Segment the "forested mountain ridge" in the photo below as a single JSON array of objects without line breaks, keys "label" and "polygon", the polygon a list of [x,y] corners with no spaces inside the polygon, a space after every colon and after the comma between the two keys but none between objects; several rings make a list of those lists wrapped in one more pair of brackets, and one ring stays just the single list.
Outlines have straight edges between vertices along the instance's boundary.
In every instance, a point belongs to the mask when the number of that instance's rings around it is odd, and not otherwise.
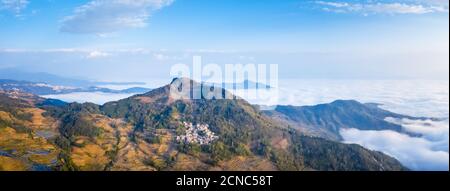
[{"label": "forested mountain ridge", "polygon": [[299,130],[308,134],[337,141],[342,141],[340,130],[344,128],[352,128],[362,130],[372,130],[376,131],[383,130],[389,130],[414,136],[415,135],[404,130],[401,125],[392,123],[386,120],[386,118],[411,119],[425,119],[398,114],[382,109],[376,104],[369,103],[365,104],[352,100],[338,100],[328,104],[323,104],[312,106],[276,106],[274,110],[270,110],[264,111],[264,114],[268,116],[275,121],[285,124],[287,124],[291,127]]}]

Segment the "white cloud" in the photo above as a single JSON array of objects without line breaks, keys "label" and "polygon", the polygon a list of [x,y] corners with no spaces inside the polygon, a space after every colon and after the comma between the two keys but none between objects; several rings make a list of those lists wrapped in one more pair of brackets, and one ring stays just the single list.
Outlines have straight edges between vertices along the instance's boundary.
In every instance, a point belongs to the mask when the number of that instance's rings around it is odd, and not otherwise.
[{"label": "white cloud", "polygon": [[346,2],[315,1],[316,4],[320,6],[322,10],[330,12],[341,13],[357,13],[365,15],[378,14],[415,14],[438,13],[449,13],[448,4],[447,0],[447,5],[442,3],[439,1],[435,3],[431,2],[422,2],[418,1],[408,2],[404,1],[400,2],[384,2],[370,1],[350,3]]},{"label": "white cloud", "polygon": [[391,118],[387,118],[386,121],[396,124],[400,125],[408,132],[409,132],[421,135],[425,139],[434,143],[432,149],[436,150],[445,151],[449,152],[449,123],[448,119],[443,121],[421,120],[399,119]]},{"label": "white cloud", "polygon": [[157,61],[184,61],[188,61],[193,58],[188,54],[178,54],[171,52],[161,51],[161,50],[159,51],[154,51],[153,55],[151,56]]},{"label": "white cloud", "polygon": [[0,0],[0,10],[6,10],[11,11],[18,16],[19,14],[20,16],[21,11],[27,7],[29,3],[29,1],[27,0]]},{"label": "white cloud", "polygon": [[162,61],[170,59],[170,57],[164,54],[160,53],[157,53],[153,54],[154,59],[159,60],[157,61]]},{"label": "white cloud", "polygon": [[401,125],[405,131],[417,134],[417,137],[413,137],[393,131],[363,131],[355,129],[343,129],[340,132],[346,142],[359,144],[367,148],[383,152],[396,158],[406,166],[414,170],[438,170],[449,171],[449,120],[447,119],[439,121],[427,120],[395,119],[397,118],[386,118],[386,121],[396,124]]},{"label": "white cloud", "polygon": [[75,9],[73,15],[65,17],[62,22],[62,25],[60,29],[62,32],[77,33],[87,33],[102,34],[116,32],[124,29],[135,28],[141,28],[147,26],[148,20],[153,13],[155,11],[172,4],[175,0],[92,0],[92,1]]},{"label": "white cloud", "polygon": [[[422,137],[411,137],[407,135],[392,131],[363,131],[355,129],[342,129],[340,132],[345,141],[345,142],[358,144],[370,149],[380,151],[396,158],[404,165],[413,170],[430,170],[447,171],[449,170],[448,133],[448,121],[444,122],[439,122],[423,125],[423,121],[410,121],[402,127],[405,127],[403,128],[424,133]],[[437,130],[446,132],[439,135],[433,133]],[[435,139],[439,137],[444,139]]]},{"label": "white cloud", "polygon": [[98,51],[92,51],[91,53],[90,51],[86,58],[92,59],[106,57],[110,56],[111,54],[106,52]]}]

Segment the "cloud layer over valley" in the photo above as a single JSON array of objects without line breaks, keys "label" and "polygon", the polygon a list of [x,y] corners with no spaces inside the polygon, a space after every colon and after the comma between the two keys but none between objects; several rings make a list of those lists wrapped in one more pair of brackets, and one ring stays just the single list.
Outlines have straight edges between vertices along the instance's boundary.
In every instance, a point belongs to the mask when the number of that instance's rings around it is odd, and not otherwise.
[{"label": "cloud layer over valley", "polygon": [[[408,135],[392,131],[363,131],[355,129],[347,129],[340,132],[345,142],[359,144],[367,148],[383,152],[396,158],[406,166],[413,170],[449,170],[449,122],[448,118],[449,114],[449,90],[448,81],[391,80],[294,80],[282,81],[281,79],[280,84],[279,98],[278,102],[274,104],[304,106],[305,105],[313,105],[331,102],[338,99],[352,99],[364,103],[379,103],[381,108],[386,109],[393,112],[416,117],[425,117],[438,118],[442,121],[397,119],[387,118],[386,121],[397,124],[402,126],[404,130],[411,133],[421,135],[417,137],[412,137]],[[263,102],[257,102],[260,104],[268,104]]]},{"label": "cloud layer over valley", "polygon": [[341,130],[341,134],[347,143],[353,143],[358,144],[370,149],[380,151],[392,156],[399,160],[404,165],[413,170],[434,170],[449,171],[449,152],[448,148],[449,142],[449,121],[430,121],[412,120],[390,119],[390,121],[394,120],[398,123],[402,125],[402,127],[408,131],[421,134],[421,137],[413,137],[393,131],[363,131],[355,129],[349,129]]}]

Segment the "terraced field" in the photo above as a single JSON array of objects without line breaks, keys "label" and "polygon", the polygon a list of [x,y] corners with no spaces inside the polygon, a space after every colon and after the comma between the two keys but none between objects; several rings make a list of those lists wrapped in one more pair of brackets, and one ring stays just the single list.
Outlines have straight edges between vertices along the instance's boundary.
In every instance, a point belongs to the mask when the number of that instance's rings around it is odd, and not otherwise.
[{"label": "terraced field", "polygon": [[7,170],[11,171],[22,170],[51,170],[51,167],[58,164],[57,157],[60,149],[49,143],[46,139],[36,136],[31,133],[19,133],[15,130],[9,127],[4,127],[0,129],[0,170]]}]

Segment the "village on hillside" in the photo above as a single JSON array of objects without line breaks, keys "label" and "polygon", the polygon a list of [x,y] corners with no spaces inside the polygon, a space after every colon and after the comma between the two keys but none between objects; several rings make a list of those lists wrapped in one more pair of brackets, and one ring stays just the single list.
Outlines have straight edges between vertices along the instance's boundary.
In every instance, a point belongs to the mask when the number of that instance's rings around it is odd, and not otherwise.
[{"label": "village on hillside", "polygon": [[214,134],[209,128],[209,124],[197,124],[195,125],[191,123],[185,122],[183,122],[184,127],[186,128],[186,132],[185,135],[181,135],[176,138],[178,142],[189,143],[194,143],[202,145],[206,145],[210,144],[214,141],[219,138],[219,137]]}]

